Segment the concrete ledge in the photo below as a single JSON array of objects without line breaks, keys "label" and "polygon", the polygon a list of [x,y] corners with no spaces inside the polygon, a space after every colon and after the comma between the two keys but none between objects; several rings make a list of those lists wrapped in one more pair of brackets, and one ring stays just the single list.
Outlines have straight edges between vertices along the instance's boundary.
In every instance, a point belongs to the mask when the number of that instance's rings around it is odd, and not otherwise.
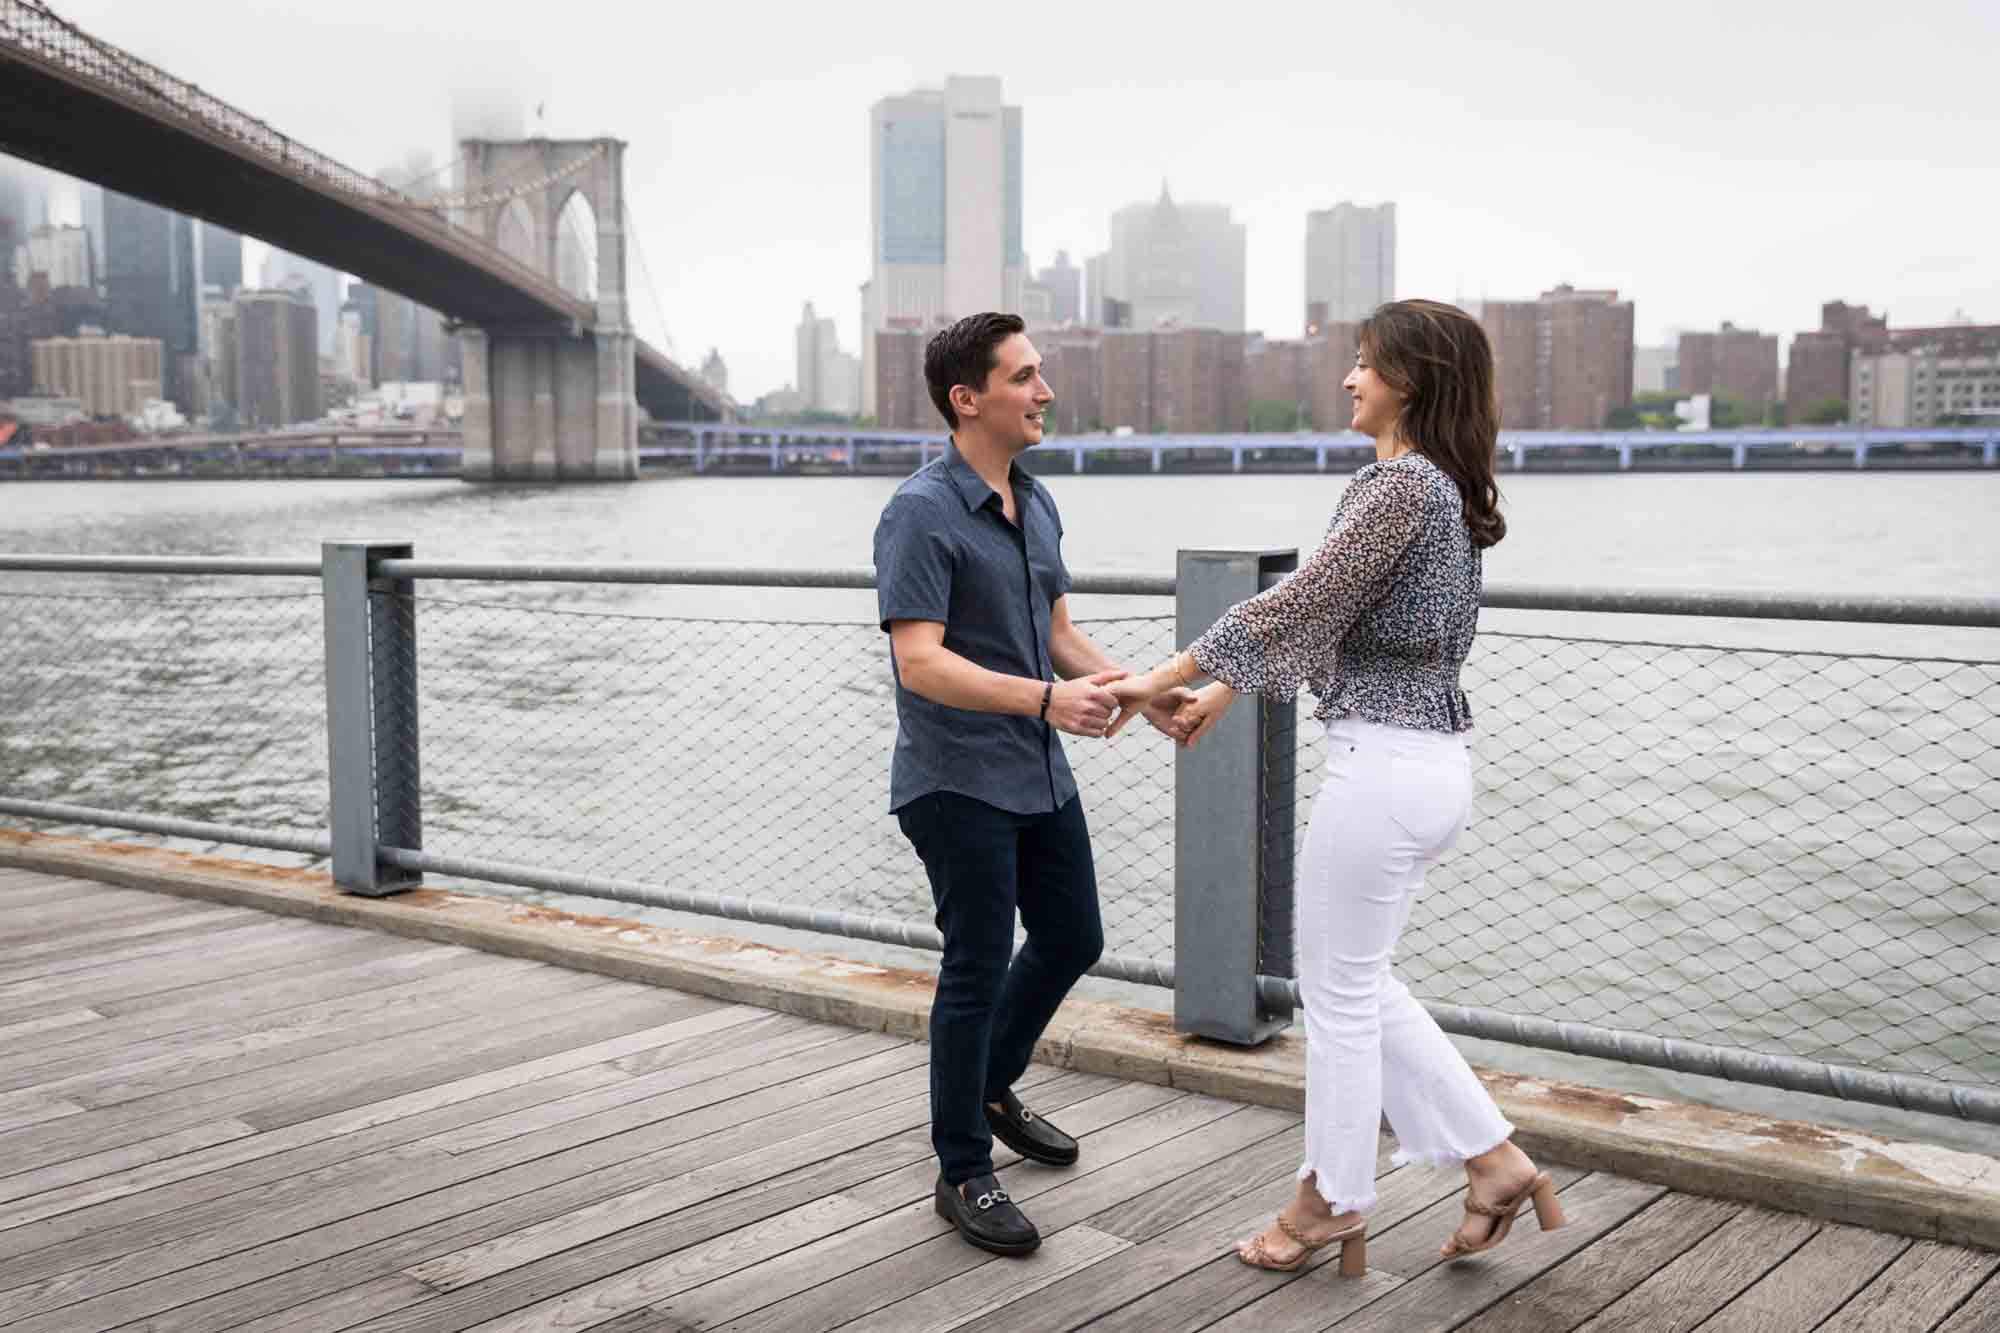
[{"label": "concrete ledge", "polygon": [[[376,900],[343,894],[321,873],[0,828],[0,865],[248,907],[511,955],[911,1038],[926,1037],[932,975],[600,916],[577,915],[446,890],[424,889]],[[2000,1159],[1924,1144],[1484,1070],[1479,1072],[1530,1153],[1575,1166],[1599,1169],[1693,1193],[1740,1200],[1893,1233],[2000,1251]],[[1303,1105],[1303,1038],[1295,1031],[1251,1051],[1176,1035],[1166,1015],[1099,1002],[1065,1003],[1045,1035],[1036,1057],[1049,1064],[1298,1111]]]}]

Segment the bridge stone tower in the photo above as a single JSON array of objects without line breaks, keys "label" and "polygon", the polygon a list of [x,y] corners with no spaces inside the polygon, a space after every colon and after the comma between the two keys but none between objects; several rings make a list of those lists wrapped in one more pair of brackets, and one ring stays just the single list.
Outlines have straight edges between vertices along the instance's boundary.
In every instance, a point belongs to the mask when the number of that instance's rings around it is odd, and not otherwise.
[{"label": "bridge stone tower", "polygon": [[460,146],[464,173],[458,222],[588,306],[592,316],[565,326],[460,328],[465,396],[462,475],[469,480],[623,480],[638,476],[635,341],[628,314],[622,141],[534,139],[523,141],[464,140]]}]

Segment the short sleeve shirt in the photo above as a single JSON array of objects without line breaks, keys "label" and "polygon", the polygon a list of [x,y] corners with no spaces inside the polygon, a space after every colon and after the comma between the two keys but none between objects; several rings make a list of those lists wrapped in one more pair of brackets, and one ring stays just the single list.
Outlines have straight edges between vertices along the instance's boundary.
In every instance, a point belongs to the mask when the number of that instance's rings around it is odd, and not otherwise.
[{"label": "short sleeve shirt", "polygon": [[[884,509],[873,538],[879,617],[885,633],[897,619],[942,623],[945,648],[991,671],[1045,681],[1056,679],[1049,646],[1053,604],[1071,585],[1059,550],[1063,527],[1048,490],[1016,465],[1009,471],[1019,525],[1006,519],[1001,499],[952,446],[905,481]],[[891,766],[891,811],[934,791],[951,791],[1017,814],[1048,813],[1066,804],[1077,794],[1074,779],[1053,726],[1034,717],[961,710],[933,702],[904,687],[892,650],[898,726]]]}]

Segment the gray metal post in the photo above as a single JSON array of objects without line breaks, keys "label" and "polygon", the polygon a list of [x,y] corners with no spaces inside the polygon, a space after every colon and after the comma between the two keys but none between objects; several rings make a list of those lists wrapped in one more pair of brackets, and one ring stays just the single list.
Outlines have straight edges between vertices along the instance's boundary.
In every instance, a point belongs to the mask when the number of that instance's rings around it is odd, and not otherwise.
[{"label": "gray metal post", "polygon": [[[1177,751],[1175,786],[1176,827],[1175,1022],[1178,1031],[1245,1045],[1259,1044],[1291,1023],[1291,1008],[1275,1008],[1260,997],[1256,975],[1292,975],[1291,909],[1293,705],[1275,705],[1260,695],[1241,700],[1197,747]],[[1269,580],[1297,568],[1295,550],[1181,550],[1177,558],[1177,644],[1188,643],[1235,603],[1259,593]]]},{"label": "gray metal post", "polygon": [[379,855],[382,846],[421,849],[417,715],[415,618],[412,581],[379,577],[375,568],[380,560],[413,556],[408,543],[326,542],[322,547],[332,872],[337,885],[352,893],[379,897],[419,885],[422,875],[393,866]]}]

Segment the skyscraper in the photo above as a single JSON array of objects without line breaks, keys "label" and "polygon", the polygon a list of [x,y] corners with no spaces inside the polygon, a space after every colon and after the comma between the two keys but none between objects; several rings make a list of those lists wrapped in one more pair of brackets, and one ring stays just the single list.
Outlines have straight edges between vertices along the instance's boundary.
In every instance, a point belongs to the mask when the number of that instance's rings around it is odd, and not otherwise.
[{"label": "skyscraper", "polygon": [[197,289],[192,219],[114,192],[105,192],[103,204],[106,264],[104,276],[111,333],[161,340],[166,396],[192,415],[192,385],[183,384],[182,361],[197,351]]},{"label": "skyscraper", "polygon": [[36,165],[17,159],[0,156],[0,219],[11,220],[14,240],[18,242],[36,228],[47,222],[47,195],[48,173]]},{"label": "skyscraper", "polygon": [[840,350],[835,321],[829,317],[818,317],[811,302],[807,302],[795,334],[796,382],[804,410],[830,412],[851,416],[858,408],[860,393],[858,359]]},{"label": "skyscraper", "polygon": [[871,279],[863,286],[864,413],[876,412],[875,332],[895,327],[929,326],[982,311],[1018,309],[1025,264],[1022,241],[1022,149],[1020,108],[1002,105],[999,78],[950,76],[942,88],[922,89],[878,101],[871,110]]},{"label": "skyscraper", "polygon": [[297,290],[245,290],[234,298],[235,384],[240,425],[247,427],[271,427],[315,419],[321,412],[316,322],[314,307]]},{"label": "skyscraper", "polygon": [[1082,272],[1071,262],[1068,252],[1059,250],[1053,263],[1035,273],[1035,282],[1048,291],[1050,302],[1049,320],[1059,325],[1077,323],[1082,315]]},{"label": "skyscraper", "polygon": [[319,355],[332,355],[337,332],[340,308],[343,302],[341,274],[324,265],[273,247],[266,254],[261,277],[263,287],[268,290],[286,289],[303,292],[315,311]]},{"label": "skyscraper", "polygon": [[1090,264],[1093,276],[1103,276],[1092,288],[1093,314],[1109,328],[1115,319],[1126,320],[1125,327],[1144,330],[1168,327],[1206,328],[1241,333],[1245,323],[1246,228],[1231,220],[1228,206],[1175,202],[1165,182],[1156,201],[1130,205],[1113,213],[1111,249]]},{"label": "skyscraper", "polygon": [[1359,323],[1379,305],[1395,298],[1395,205],[1387,202],[1371,209],[1343,201],[1332,208],[1307,213],[1306,254],[1306,324]]},{"label": "skyscraper", "polygon": [[216,287],[224,298],[230,297],[243,284],[242,239],[239,234],[204,220],[200,225],[199,249],[202,287]]}]

